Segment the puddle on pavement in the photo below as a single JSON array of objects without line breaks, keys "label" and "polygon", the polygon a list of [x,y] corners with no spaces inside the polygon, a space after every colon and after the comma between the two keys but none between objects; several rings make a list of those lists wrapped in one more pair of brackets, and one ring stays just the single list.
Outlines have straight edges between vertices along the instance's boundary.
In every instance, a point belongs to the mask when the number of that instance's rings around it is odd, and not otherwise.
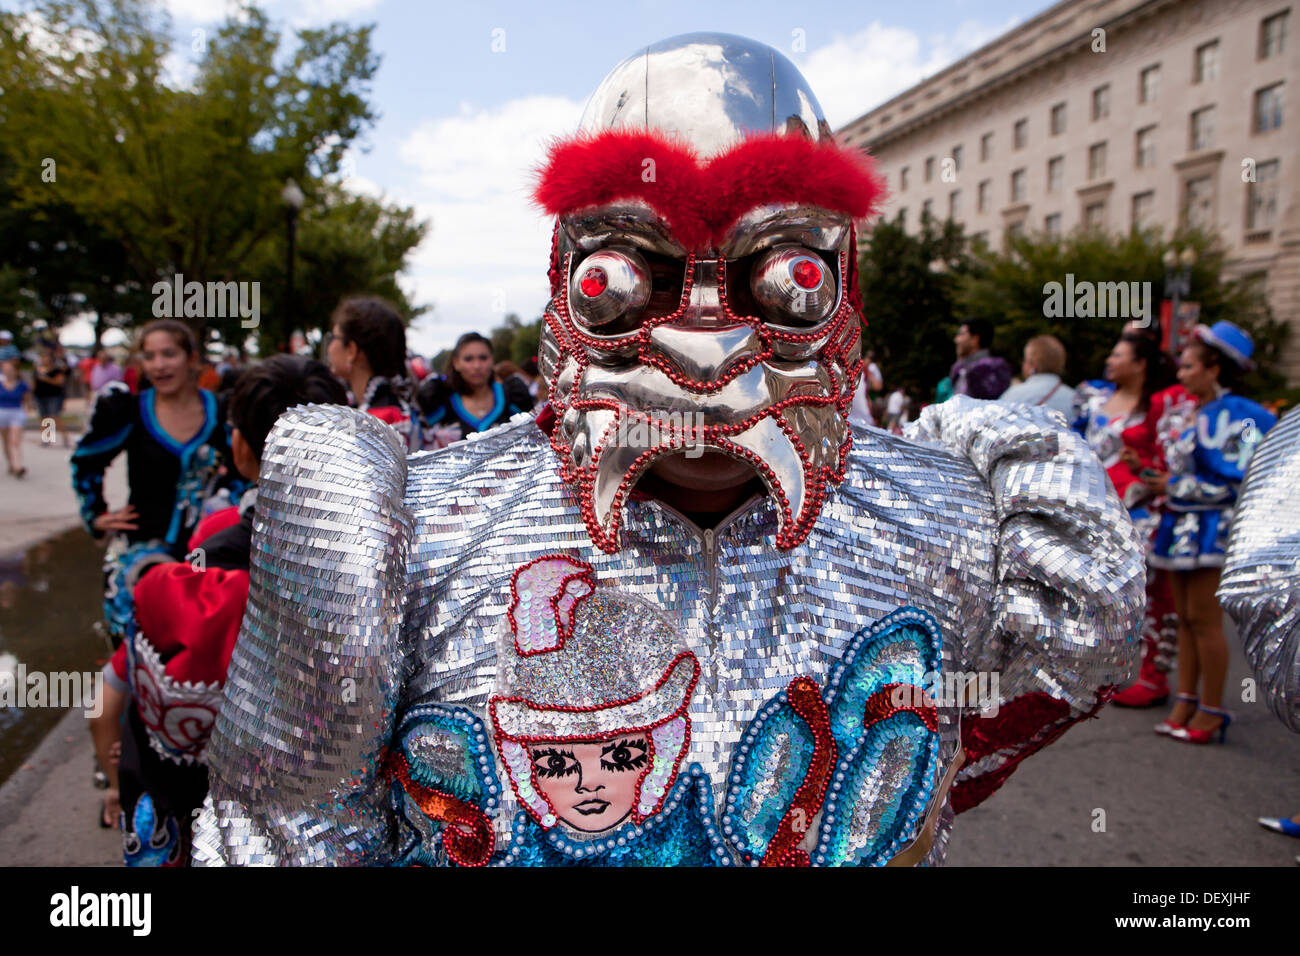
[{"label": "puddle on pavement", "polygon": [[[21,552],[0,555],[0,672],[14,672],[21,663],[28,673],[94,673],[101,669],[110,654],[107,642],[94,628],[102,618],[102,544],[94,541],[81,529],[73,529]],[[64,716],[67,709],[46,707],[0,707],[0,783],[22,766],[44,737]],[[84,767],[86,783],[90,787],[92,766]]]}]

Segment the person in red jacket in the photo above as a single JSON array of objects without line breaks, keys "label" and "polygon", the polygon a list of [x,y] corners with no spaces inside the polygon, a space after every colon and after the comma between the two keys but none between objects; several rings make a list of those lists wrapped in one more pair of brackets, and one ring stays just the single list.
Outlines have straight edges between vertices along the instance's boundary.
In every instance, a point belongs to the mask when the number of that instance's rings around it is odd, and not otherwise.
[{"label": "person in red jacket", "polygon": [[[110,768],[110,797],[119,792],[125,861],[128,866],[182,866],[188,864],[191,817],[207,795],[204,747],[220,706],[222,688],[248,597],[248,571],[257,487],[252,488],[236,506],[206,517],[191,536],[186,561],[176,562],[156,554],[123,571],[123,585],[133,588],[136,628],[105,668],[105,704],[101,716],[90,721],[101,766]],[[310,403],[346,404],[346,392],[323,363],[298,356],[278,355],[247,370],[235,385],[229,407],[232,457],[239,472],[255,483],[266,438],[279,415],[292,406]],[[122,754],[115,769],[110,754],[119,736]]]}]

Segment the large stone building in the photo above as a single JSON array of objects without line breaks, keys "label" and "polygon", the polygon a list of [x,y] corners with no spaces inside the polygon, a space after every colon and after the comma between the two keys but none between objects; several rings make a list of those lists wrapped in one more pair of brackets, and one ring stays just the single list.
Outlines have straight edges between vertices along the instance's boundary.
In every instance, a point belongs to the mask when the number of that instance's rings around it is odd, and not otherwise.
[{"label": "large stone building", "polygon": [[1065,0],[848,125],[839,133],[843,141],[866,148],[875,156],[892,192],[883,214],[903,217],[909,231],[917,231],[924,210],[937,219],[952,218],[996,247],[1007,233],[1024,229],[1057,234],[1085,225],[1123,232],[1133,225],[1162,225],[1167,236],[1183,222],[1216,228],[1228,250],[1231,275],[1261,275],[1275,315],[1293,325],[1284,361],[1290,382],[1300,381],[1300,117],[1294,105],[1300,78],[1300,38],[1287,0]]}]

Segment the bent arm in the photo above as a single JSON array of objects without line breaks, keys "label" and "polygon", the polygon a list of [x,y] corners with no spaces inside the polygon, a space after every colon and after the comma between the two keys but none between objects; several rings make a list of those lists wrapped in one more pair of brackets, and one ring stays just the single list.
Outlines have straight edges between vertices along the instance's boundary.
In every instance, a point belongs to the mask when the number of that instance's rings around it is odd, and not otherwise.
[{"label": "bent arm", "polygon": [[1295,490],[1300,478],[1300,410],[1293,410],[1268,433],[1249,465],[1234,519],[1218,595],[1223,607],[1235,621],[1262,697],[1274,712],[1292,731],[1300,732],[1300,499]]},{"label": "bent arm", "polygon": [[398,644],[411,520],[402,500],[406,475],[404,449],[394,431],[372,416],[336,405],[292,408],[274,427],[263,455],[253,542],[248,605],[227,674],[222,707],[207,748],[211,792],[196,826],[193,857],[196,865],[247,865],[358,864],[384,862],[390,828],[386,786],[377,769],[390,736],[403,659]]},{"label": "bent arm", "polygon": [[1019,762],[1098,709],[1114,686],[1126,683],[1136,667],[1145,584],[1145,563],[1136,532],[1096,458],[1082,438],[1041,407],[989,405],[958,397],[925,410],[908,437],[939,442],[969,459],[988,482],[999,524],[992,631],[981,642],[965,650],[964,667],[998,676],[997,714],[970,709],[964,716],[962,734],[966,760],[951,798],[957,812],[978,804],[1002,784]]}]

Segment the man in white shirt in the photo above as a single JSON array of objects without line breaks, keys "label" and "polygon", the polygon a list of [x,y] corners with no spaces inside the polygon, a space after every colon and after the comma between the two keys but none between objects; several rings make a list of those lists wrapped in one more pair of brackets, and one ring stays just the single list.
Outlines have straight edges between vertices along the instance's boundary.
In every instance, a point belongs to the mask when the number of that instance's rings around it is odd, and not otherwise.
[{"label": "man in white shirt", "polygon": [[1075,400],[1075,391],[1061,381],[1061,374],[1064,370],[1066,355],[1065,346],[1052,335],[1041,335],[1032,339],[1025,345],[1022,366],[1023,382],[1010,387],[998,400],[1003,403],[1012,403],[1043,406],[1061,411],[1067,418],[1071,417]]}]

